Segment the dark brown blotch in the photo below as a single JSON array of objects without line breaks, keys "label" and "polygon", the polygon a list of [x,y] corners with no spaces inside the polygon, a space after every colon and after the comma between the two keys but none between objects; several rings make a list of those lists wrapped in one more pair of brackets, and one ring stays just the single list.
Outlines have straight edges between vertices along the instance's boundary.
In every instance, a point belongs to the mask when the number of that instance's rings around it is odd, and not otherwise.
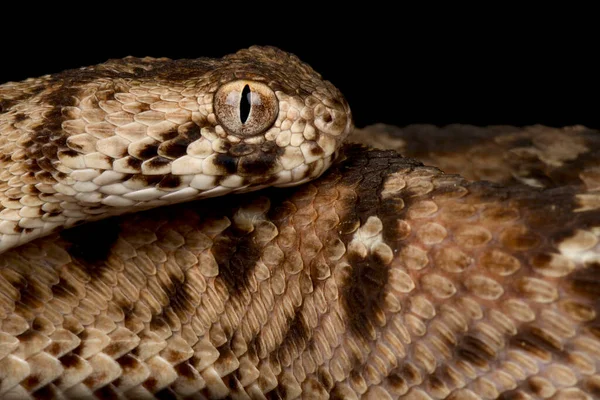
[{"label": "dark brown blotch", "polygon": [[[181,399],[169,388],[165,388],[153,394],[155,395],[153,396],[158,400],[176,400]],[[154,378],[149,378],[152,379]]]},{"label": "dark brown blotch", "polygon": [[66,369],[74,368],[80,366],[82,362],[82,359],[76,355],[72,354],[73,353],[68,353],[60,358],[59,361],[60,361],[62,366]]},{"label": "dark brown blotch", "polygon": [[55,107],[53,111],[58,110],[59,113],[62,107],[69,106],[76,106],[78,101],[77,99],[82,91],[77,88],[64,85],[60,85],[54,90],[49,92],[41,97],[42,101],[47,104]]},{"label": "dark brown blotch", "polygon": [[120,393],[111,385],[106,385],[102,387],[93,392],[95,397],[93,398],[100,400],[112,400],[120,397]]},{"label": "dark brown blotch", "polygon": [[162,167],[171,163],[171,160],[168,159],[160,156],[157,156],[153,158],[149,160],[148,160],[146,165],[151,169],[157,169]]},{"label": "dark brown blotch", "polygon": [[172,140],[168,141],[164,143],[160,146],[160,154],[165,157],[172,159],[176,159],[183,156],[187,154],[187,148],[190,142],[189,140],[183,137],[179,137]]},{"label": "dark brown blotch", "polygon": [[45,158],[51,160],[55,160],[57,159],[58,147],[52,143],[49,143],[42,146],[42,153]]},{"label": "dark brown blotch", "polygon": [[323,154],[324,154],[324,150],[319,146],[312,146],[310,149],[310,153],[315,156],[319,156]]},{"label": "dark brown blotch", "polygon": [[457,344],[456,353],[458,358],[466,361],[480,368],[486,368],[489,362],[493,361],[496,357],[496,353],[493,348],[492,348],[480,339],[467,333]]},{"label": "dark brown blotch", "polygon": [[180,128],[183,137],[189,141],[191,142],[200,139],[202,135],[201,134],[201,127],[194,123],[189,123]]},{"label": "dark brown blotch", "polygon": [[548,334],[542,329],[533,325],[528,325],[521,328],[517,334],[510,339],[510,343],[511,347],[515,347],[527,352],[536,357],[546,362],[551,361],[555,356],[559,359],[566,359],[567,356],[564,351],[562,344],[556,339]]},{"label": "dark brown blotch", "polygon": [[41,157],[41,158],[37,160],[38,165],[41,169],[50,173],[54,172],[55,170],[54,166],[51,160],[45,157]]},{"label": "dark brown blotch", "polygon": [[600,381],[594,377],[590,377],[586,379],[585,378],[583,386],[585,390],[595,398],[600,398]]},{"label": "dark brown blotch", "polygon": [[176,138],[179,134],[177,130],[178,129],[172,129],[161,133],[160,132],[160,137],[163,142],[166,141]]},{"label": "dark brown blotch", "polygon": [[62,152],[60,153],[68,157],[77,157],[80,153],[77,152],[77,151],[70,149],[66,150],[60,151]]},{"label": "dark brown blotch", "polygon": [[60,393],[58,389],[55,385],[46,385],[40,388],[31,394],[34,399],[39,400],[43,400],[58,399],[62,398],[62,393]]},{"label": "dark brown blotch", "polygon": [[195,313],[195,309],[190,300],[190,290],[189,286],[175,279],[175,277],[170,277],[170,281],[166,284],[164,289],[169,297],[169,305],[182,323],[187,323],[192,315]]},{"label": "dark brown blotch", "polygon": [[600,263],[592,263],[585,268],[579,268],[566,278],[568,287],[571,291],[578,294],[593,300],[600,298]]},{"label": "dark brown blotch", "polygon": [[63,231],[60,236],[68,242],[66,249],[72,257],[86,267],[88,273],[95,271],[97,267],[103,266],[110,253],[113,246],[117,240],[121,229],[117,219],[109,218],[97,222],[89,223]]},{"label": "dark brown blotch", "polygon": [[26,114],[22,113],[16,113],[14,116],[14,122],[17,123],[21,122],[27,119],[28,118]]},{"label": "dark brown blotch", "polygon": [[214,239],[214,243],[211,251],[219,267],[219,275],[230,292],[235,293],[239,293],[247,287],[249,278],[254,272],[255,265],[261,255],[261,251],[258,244],[254,240],[255,233],[245,234],[241,232],[237,232],[234,228],[230,227],[220,236]]},{"label": "dark brown blotch", "polygon": [[280,351],[286,348],[293,347],[298,347],[302,344],[307,342],[310,338],[310,329],[305,323],[302,317],[299,309],[295,309],[293,317],[288,320],[287,329],[283,336],[282,343],[279,347]]},{"label": "dark brown blotch", "polygon": [[157,156],[158,152],[158,144],[152,143],[154,144],[148,144],[137,152],[134,156],[139,159],[144,160],[150,159],[151,158]]},{"label": "dark brown blotch", "polygon": [[30,375],[20,383],[26,390],[30,391],[34,388],[39,385],[41,381],[41,377],[38,375]]},{"label": "dark brown blotch", "polygon": [[256,149],[256,146],[254,145],[249,144],[245,143],[239,143],[230,147],[229,151],[229,155],[230,154],[235,157],[239,157],[253,153]]},{"label": "dark brown blotch", "polygon": [[[141,175],[134,175],[129,179],[130,183],[135,184],[139,182],[143,185],[148,187],[156,185],[160,183],[164,178],[164,176],[160,175],[143,175],[139,174]],[[125,182],[128,179],[124,179]]]},{"label": "dark brown blotch", "polygon": [[364,338],[366,340],[373,340],[370,327],[374,326],[375,314],[379,312],[384,299],[384,291],[389,279],[389,268],[385,265],[377,254],[370,254],[364,259],[353,253],[348,253],[348,259],[350,266],[350,273],[346,278],[341,289],[343,305],[349,319],[348,323],[350,328],[353,333]]},{"label": "dark brown blotch", "polygon": [[128,156],[130,157],[126,157],[125,161],[127,166],[135,170],[141,170],[141,168],[142,160],[138,159],[134,157]]},{"label": "dark brown blotch", "polygon": [[220,153],[214,158],[214,164],[221,169],[225,173],[222,175],[231,174],[235,174],[238,169],[238,159],[229,155]]},{"label": "dark brown blotch", "polygon": [[77,290],[66,280],[62,278],[60,278],[59,282],[51,287],[53,297],[60,298],[76,297]]},{"label": "dark brown blotch", "polygon": [[180,176],[170,174],[166,174],[158,184],[158,187],[164,189],[172,189],[180,187],[182,185],[182,181]]},{"label": "dark brown blotch", "polygon": [[273,170],[276,165],[277,155],[273,153],[265,153],[261,151],[257,151],[239,159],[239,163],[238,174],[242,176],[250,176],[271,175]]},{"label": "dark brown blotch", "polygon": [[158,385],[158,381],[157,379],[153,377],[149,377],[143,384],[143,385],[146,389],[152,393],[156,391]]},{"label": "dark brown blotch", "polygon": [[177,365],[175,368],[179,376],[186,378],[191,380],[196,378],[196,375],[195,370],[190,364],[188,360]]}]

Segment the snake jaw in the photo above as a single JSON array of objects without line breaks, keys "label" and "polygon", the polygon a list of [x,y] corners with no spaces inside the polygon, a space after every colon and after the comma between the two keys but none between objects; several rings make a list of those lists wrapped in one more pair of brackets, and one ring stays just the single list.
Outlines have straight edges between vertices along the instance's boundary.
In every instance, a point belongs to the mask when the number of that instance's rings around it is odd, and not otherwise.
[{"label": "snake jaw", "polygon": [[[191,200],[256,190],[269,186],[293,186],[317,178],[331,165],[352,125],[350,108],[338,89],[293,55],[271,47],[253,47],[219,59],[176,60],[129,57],[94,66],[64,72],[24,82],[0,86],[0,94],[16,100],[0,114],[0,154],[11,167],[0,195],[0,252],[60,229],[107,217]],[[219,113],[218,98],[222,91],[231,115],[249,123],[242,129],[226,123]],[[250,105],[257,108],[247,114],[235,108],[250,93]]]}]

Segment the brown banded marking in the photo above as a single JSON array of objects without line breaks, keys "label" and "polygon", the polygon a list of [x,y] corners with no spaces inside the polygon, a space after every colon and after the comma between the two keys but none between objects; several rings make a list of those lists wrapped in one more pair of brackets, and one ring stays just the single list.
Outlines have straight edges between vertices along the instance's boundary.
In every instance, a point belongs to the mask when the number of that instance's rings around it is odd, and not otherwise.
[{"label": "brown banded marking", "polygon": [[[255,47],[218,60],[191,60],[141,59],[111,60],[104,64],[50,75],[37,80],[43,91],[21,100],[2,115],[3,139],[0,143],[0,152],[11,155],[10,175],[5,174],[4,207],[0,229],[5,235],[0,248],[8,248],[58,227],[69,227],[78,222],[199,198],[258,189],[268,186],[290,186],[318,177],[331,163],[337,154],[337,149],[352,125],[350,111],[338,90],[293,56],[275,49]],[[0,86],[0,97],[17,98],[27,83]],[[145,178],[170,175],[164,183],[140,184]],[[27,198],[34,188],[42,193]],[[20,191],[21,181],[30,185]],[[188,79],[183,79],[183,71],[189,71]],[[246,105],[245,115],[239,114]]]}]

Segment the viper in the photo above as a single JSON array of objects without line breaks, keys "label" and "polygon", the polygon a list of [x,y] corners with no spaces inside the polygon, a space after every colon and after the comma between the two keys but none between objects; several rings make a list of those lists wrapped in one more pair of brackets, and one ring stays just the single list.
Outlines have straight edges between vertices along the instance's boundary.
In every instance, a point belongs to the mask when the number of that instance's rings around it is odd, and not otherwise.
[{"label": "viper", "polygon": [[429,127],[390,128],[382,126],[354,131],[351,144],[345,140],[353,129],[351,109],[339,90],[297,57],[271,47],[253,47],[219,59],[175,60],[131,57],[0,86],[0,397],[10,398],[229,398],[584,399],[600,396],[600,337],[598,324],[600,204],[599,134],[590,129]]}]

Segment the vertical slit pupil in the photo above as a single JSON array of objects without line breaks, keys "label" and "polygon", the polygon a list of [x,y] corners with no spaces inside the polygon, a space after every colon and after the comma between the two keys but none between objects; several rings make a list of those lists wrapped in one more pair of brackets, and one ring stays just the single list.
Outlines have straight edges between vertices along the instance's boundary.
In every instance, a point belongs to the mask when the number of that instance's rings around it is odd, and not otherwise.
[{"label": "vertical slit pupil", "polygon": [[246,122],[249,116],[251,108],[251,96],[252,94],[249,85],[245,85],[242,92],[240,103],[240,118],[243,125]]}]

